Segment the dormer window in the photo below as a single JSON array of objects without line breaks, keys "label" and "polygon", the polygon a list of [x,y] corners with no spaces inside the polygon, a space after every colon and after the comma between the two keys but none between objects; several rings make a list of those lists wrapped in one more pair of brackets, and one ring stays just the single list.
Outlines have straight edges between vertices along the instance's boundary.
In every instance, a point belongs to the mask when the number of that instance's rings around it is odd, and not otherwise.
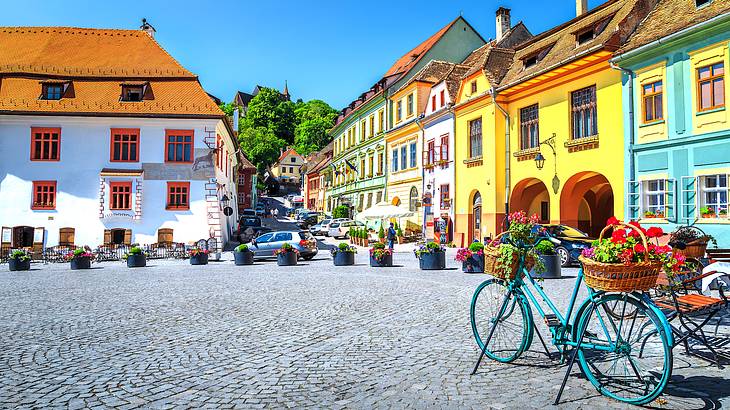
[{"label": "dormer window", "polygon": [[526,57],[522,58],[523,64],[525,69],[532,67],[545,58],[554,45],[554,43],[546,47],[545,47],[538,51],[526,56]]},{"label": "dormer window", "polygon": [[695,4],[697,8],[699,8],[707,5],[711,3],[713,1],[711,0],[695,0]]},{"label": "dormer window", "polygon": [[584,31],[577,34],[576,37],[577,42],[579,45],[584,44],[590,41],[594,38],[595,33],[593,28]]},{"label": "dormer window", "polygon": [[576,38],[576,42],[578,46],[589,42],[595,38],[602,33],[612,19],[613,19],[614,15],[610,15],[588,27],[584,27],[574,32]]},{"label": "dormer window", "polygon": [[40,99],[47,100],[59,100],[63,98],[67,88],[70,83],[69,81],[49,80],[41,82],[42,87]]},{"label": "dormer window", "polygon": [[145,92],[149,84],[143,83],[137,83],[135,84],[122,84],[121,86],[122,88],[121,101],[130,102],[139,102],[144,100]]},{"label": "dormer window", "polygon": [[527,68],[528,68],[535,65],[537,62],[537,55],[533,55],[524,59],[524,67]]}]

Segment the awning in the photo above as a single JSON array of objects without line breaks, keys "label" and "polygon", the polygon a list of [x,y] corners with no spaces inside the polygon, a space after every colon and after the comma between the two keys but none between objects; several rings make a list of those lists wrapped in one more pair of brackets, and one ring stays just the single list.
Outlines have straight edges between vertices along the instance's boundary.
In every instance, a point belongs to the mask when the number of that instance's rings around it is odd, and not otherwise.
[{"label": "awning", "polygon": [[414,215],[414,212],[409,211],[397,206],[391,204],[387,202],[382,202],[371,207],[364,211],[357,214],[356,219],[370,221],[394,218],[399,218],[410,217]]}]

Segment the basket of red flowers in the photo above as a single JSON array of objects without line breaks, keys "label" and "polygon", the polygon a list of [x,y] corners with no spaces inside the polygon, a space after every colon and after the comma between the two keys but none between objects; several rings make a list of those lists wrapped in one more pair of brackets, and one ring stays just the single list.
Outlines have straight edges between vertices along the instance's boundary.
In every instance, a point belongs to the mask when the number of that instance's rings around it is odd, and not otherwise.
[{"label": "basket of red flowers", "polygon": [[[646,230],[637,222],[625,224],[613,217],[608,220],[607,225],[601,232],[598,240],[594,241],[593,246],[584,250],[579,258],[583,266],[584,280],[587,286],[596,290],[615,292],[647,291],[655,286],[659,275],[662,268],[669,277],[684,264],[685,259],[683,255],[673,255],[671,247],[650,243],[649,239],[662,237],[664,233],[661,228],[653,227]],[[609,229],[613,229],[611,237],[604,237]]]}]

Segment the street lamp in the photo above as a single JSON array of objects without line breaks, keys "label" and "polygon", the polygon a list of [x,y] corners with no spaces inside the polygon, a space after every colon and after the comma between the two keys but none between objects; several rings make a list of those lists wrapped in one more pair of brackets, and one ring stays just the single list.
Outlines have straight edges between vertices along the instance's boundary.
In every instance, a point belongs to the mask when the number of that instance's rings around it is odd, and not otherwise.
[{"label": "street lamp", "polygon": [[[554,176],[552,180],[552,187],[555,194],[557,194],[559,190],[560,185],[560,181],[557,175],[557,154],[555,148],[555,138],[556,136],[554,132],[552,136],[546,140],[539,143],[538,148],[543,145],[547,145],[552,150],[554,161]],[[545,162],[545,158],[539,150],[538,151],[535,157],[535,163],[538,170],[543,170]]]},{"label": "street lamp", "polygon": [[538,152],[535,158],[535,162],[538,170],[542,170],[544,166],[545,160],[545,159],[541,152]]},{"label": "street lamp", "polygon": [[229,197],[224,192],[224,194],[221,199],[221,204],[222,202],[223,207],[227,207],[230,201]]}]

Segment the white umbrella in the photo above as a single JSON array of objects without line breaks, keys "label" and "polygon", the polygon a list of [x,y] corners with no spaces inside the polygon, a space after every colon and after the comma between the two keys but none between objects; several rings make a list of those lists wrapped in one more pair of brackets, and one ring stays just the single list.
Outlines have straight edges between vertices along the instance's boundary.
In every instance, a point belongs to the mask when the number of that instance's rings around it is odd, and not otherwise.
[{"label": "white umbrella", "polygon": [[412,212],[386,202],[377,204],[366,210],[357,214],[356,219],[360,220],[373,221],[394,218],[399,218],[410,217],[415,214]]}]

